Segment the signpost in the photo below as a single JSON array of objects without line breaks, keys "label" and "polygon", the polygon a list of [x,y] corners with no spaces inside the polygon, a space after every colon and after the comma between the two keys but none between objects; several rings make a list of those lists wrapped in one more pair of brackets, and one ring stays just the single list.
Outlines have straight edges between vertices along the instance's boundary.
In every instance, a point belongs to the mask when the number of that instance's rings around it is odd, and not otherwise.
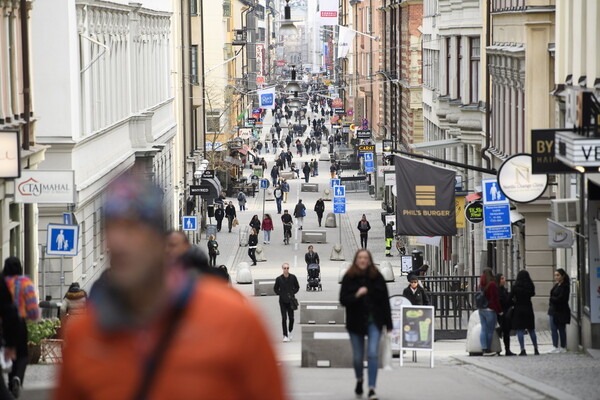
[{"label": "signpost", "polygon": [[342,243],[342,233],[341,214],[346,214],[346,203],[345,190],[345,186],[338,185],[333,187],[334,191],[334,214],[340,214],[338,219],[339,233],[339,240],[340,246]]},{"label": "signpost", "polygon": [[264,220],[265,210],[266,195],[266,191],[268,188],[270,184],[270,181],[267,179],[263,178],[261,179],[260,180],[260,189],[263,189],[263,199],[262,216],[262,220]]},{"label": "signpost", "polygon": [[78,253],[79,235],[79,227],[75,225],[48,224],[47,231],[46,254],[61,256],[60,261],[60,293],[62,297],[65,280],[63,262],[65,256],[72,257],[76,256]]},{"label": "signpost", "polygon": [[365,172],[367,173],[371,173],[375,172],[374,163],[374,154],[372,153],[364,153]]},{"label": "signpost", "polygon": [[331,179],[330,182],[330,187],[332,188],[336,186],[339,186],[341,182],[340,179]]},{"label": "signpost", "polygon": [[486,240],[499,240],[512,238],[512,232],[510,218],[510,206],[507,198],[501,190],[496,179],[482,180],[483,196],[484,231]]},{"label": "signpost", "polygon": [[198,223],[197,216],[183,216],[182,221],[182,227],[183,231],[197,231],[198,227]]}]

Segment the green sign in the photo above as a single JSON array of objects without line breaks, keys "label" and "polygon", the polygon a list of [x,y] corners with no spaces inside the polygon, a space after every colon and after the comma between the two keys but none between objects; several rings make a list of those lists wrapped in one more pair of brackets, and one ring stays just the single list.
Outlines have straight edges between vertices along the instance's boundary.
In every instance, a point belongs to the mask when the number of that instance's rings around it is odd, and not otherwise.
[{"label": "green sign", "polygon": [[483,204],[477,200],[476,202],[470,203],[465,209],[465,216],[468,221],[472,223],[481,223],[483,220]]}]

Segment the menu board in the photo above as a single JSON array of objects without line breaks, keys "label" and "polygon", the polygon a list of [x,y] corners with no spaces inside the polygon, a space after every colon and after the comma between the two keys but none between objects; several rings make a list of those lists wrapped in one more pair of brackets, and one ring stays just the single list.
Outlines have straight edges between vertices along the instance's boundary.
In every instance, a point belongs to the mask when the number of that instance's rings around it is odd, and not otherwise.
[{"label": "menu board", "polygon": [[390,303],[392,319],[393,327],[391,334],[390,332],[391,342],[391,347],[393,351],[399,351],[401,346],[402,329],[401,321],[402,315],[402,307],[411,305],[410,301],[404,297],[399,295],[395,295],[390,297]]},{"label": "menu board", "polygon": [[401,327],[402,331],[401,340],[401,350],[422,350],[433,351],[434,337],[434,306],[414,306],[402,306],[401,311]]}]

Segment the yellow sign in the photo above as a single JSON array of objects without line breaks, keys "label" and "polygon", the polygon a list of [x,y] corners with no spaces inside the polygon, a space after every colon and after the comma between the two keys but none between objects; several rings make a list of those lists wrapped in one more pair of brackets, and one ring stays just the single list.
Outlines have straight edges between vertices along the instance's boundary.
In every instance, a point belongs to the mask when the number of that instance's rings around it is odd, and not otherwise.
[{"label": "yellow sign", "polygon": [[416,201],[416,206],[436,206],[436,190],[435,186],[431,185],[415,185]]},{"label": "yellow sign", "polygon": [[456,223],[456,227],[459,228],[465,228],[466,224],[465,223],[465,197],[463,196],[456,196],[455,199],[455,205]]}]

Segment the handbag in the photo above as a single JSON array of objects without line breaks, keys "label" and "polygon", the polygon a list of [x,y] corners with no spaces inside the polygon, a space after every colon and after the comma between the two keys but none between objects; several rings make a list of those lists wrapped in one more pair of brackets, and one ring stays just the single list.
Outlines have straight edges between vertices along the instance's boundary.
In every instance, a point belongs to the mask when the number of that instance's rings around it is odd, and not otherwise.
[{"label": "handbag", "polygon": [[215,255],[220,255],[220,251],[217,249],[215,249]]},{"label": "handbag", "polygon": [[291,306],[293,310],[298,310],[299,306],[298,300],[296,299],[295,295],[291,295],[290,302]]},{"label": "handbag", "polygon": [[302,212],[301,214],[303,218],[304,217],[306,216],[306,211],[303,207]]},{"label": "handbag", "polygon": [[233,223],[232,221],[232,226],[235,227],[239,225],[239,222],[237,218],[234,218]]},{"label": "handbag", "polygon": [[4,348],[5,347],[0,347],[0,372],[3,373],[9,373],[12,369],[13,364],[12,360],[5,357]]}]

